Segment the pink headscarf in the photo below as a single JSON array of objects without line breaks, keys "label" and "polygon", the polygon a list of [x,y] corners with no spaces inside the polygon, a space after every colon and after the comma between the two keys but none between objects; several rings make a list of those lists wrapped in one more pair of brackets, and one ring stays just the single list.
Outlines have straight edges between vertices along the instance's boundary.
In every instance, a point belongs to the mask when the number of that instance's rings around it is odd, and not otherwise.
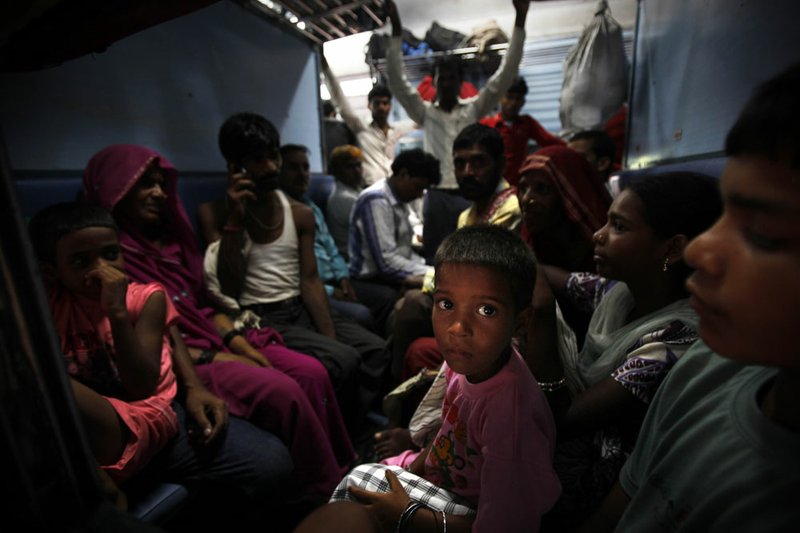
[{"label": "pink headscarf", "polygon": [[[577,226],[580,234],[587,243],[591,245],[594,232],[606,223],[607,211],[611,203],[611,198],[602,178],[583,155],[565,146],[548,146],[537,151],[526,158],[519,171],[520,176],[531,170],[540,170],[547,174],[560,195],[566,216]],[[547,245],[542,242],[535,242],[523,224],[522,234],[525,239],[538,254],[543,251],[539,249]]]},{"label": "pink headscarf", "polygon": [[[146,147],[127,144],[119,144],[106,147],[91,158],[84,172],[83,181],[83,193],[86,201],[99,205],[113,213],[115,207],[135,185],[151,164],[155,163],[163,171],[167,196],[161,246],[151,240],[127,220],[116,218],[120,228],[120,241],[128,273],[132,279],[141,283],[155,281],[164,285],[180,315],[178,324],[187,345],[203,349],[211,348],[222,350],[222,342],[212,321],[214,309],[207,305],[207,293],[203,278],[202,256],[193,227],[177,194],[177,170],[164,156]],[[281,339],[277,332],[264,328],[265,333],[270,332],[279,343]]]}]

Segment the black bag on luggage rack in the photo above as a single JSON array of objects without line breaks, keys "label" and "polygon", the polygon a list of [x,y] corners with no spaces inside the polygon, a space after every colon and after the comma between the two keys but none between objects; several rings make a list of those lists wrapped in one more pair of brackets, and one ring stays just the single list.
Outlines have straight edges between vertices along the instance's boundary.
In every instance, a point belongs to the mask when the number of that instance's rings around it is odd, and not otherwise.
[{"label": "black bag on luggage rack", "polygon": [[365,59],[367,63],[373,63],[377,60],[381,59],[385,59],[388,49],[391,37],[387,34],[373,33],[366,47],[365,54]]},{"label": "black bag on luggage rack", "polygon": [[467,38],[465,34],[443,27],[434,21],[426,33],[425,40],[430,46],[433,51],[446,51],[455,49],[463,46]]}]

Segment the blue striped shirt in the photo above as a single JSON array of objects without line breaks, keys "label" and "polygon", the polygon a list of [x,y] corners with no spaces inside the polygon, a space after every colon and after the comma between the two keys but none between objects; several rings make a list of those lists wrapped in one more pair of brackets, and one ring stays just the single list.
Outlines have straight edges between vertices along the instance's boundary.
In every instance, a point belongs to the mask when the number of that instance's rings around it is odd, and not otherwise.
[{"label": "blue striped shirt", "polygon": [[338,249],[330,233],[323,214],[319,207],[312,201],[308,195],[304,195],[302,201],[311,208],[315,219],[315,229],[314,250],[317,262],[318,273],[325,286],[326,294],[331,295],[340,280],[349,277],[347,266]]},{"label": "blue striped shirt", "polygon": [[406,203],[397,200],[386,179],[382,179],[361,192],[351,214],[349,239],[350,277],[363,279],[378,278],[385,280],[401,281],[410,276],[422,276],[432,267],[426,265],[423,258],[412,249],[413,229],[409,220],[410,208]]}]

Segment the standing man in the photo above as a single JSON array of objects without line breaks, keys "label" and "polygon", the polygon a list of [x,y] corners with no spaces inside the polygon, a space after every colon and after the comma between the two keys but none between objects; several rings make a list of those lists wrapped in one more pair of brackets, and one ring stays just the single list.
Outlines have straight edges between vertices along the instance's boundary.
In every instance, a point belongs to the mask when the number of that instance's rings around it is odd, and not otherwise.
[{"label": "standing man", "polygon": [[500,111],[495,115],[481,119],[480,123],[498,130],[502,136],[505,148],[505,157],[506,161],[503,176],[510,184],[516,186],[519,180],[519,170],[528,153],[528,141],[532,140],[540,147],[566,144],[561,138],[548,132],[541,124],[528,114],[520,115],[528,90],[527,84],[524,78],[518,76],[500,100]]},{"label": "standing man", "polygon": [[342,412],[352,433],[360,428],[365,416],[382,391],[382,380],[388,361],[384,340],[353,321],[331,314],[323,284],[318,274],[314,246],[315,221],[310,207],[289,198],[278,189],[281,158],[279,133],[265,117],[251,113],[240,113],[230,117],[220,129],[219,144],[229,170],[228,207],[222,237],[207,248],[204,267],[210,293],[230,312],[251,311],[260,317],[262,323],[280,332],[287,346],[318,358],[327,369],[336,390]]},{"label": "standing man", "polygon": [[424,149],[440,160],[442,179],[440,187],[430,189],[426,196],[423,218],[424,223],[423,238],[424,255],[430,263],[436,250],[443,238],[456,229],[458,214],[470,204],[459,194],[453,170],[451,153],[454,139],[463,128],[478,121],[495,107],[512,82],[517,70],[522,54],[525,35],[525,22],[530,0],[513,0],[516,13],[515,23],[507,51],[498,70],[492,75],[476,97],[464,100],[458,98],[463,76],[459,64],[453,56],[443,56],[434,66],[434,84],[437,90],[436,101],[425,102],[417,91],[408,81],[403,72],[401,48],[402,42],[402,27],[396,4],[391,0],[387,0],[386,5],[388,16],[392,26],[392,37],[387,56],[387,75],[390,88],[411,119],[420,124],[424,132]]},{"label": "standing man", "polygon": [[416,124],[409,120],[391,124],[388,120],[392,105],[392,94],[388,87],[381,85],[375,85],[368,94],[368,107],[371,113],[371,121],[366,121],[356,114],[343,92],[337,79],[331,70],[324,55],[322,55],[322,69],[332,101],[339,107],[341,116],[349,128],[356,135],[357,143],[363,152],[364,159],[363,166],[365,183],[370,185],[381,179],[388,177],[392,173],[391,166],[395,156],[396,146],[399,140],[408,133],[416,128]]},{"label": "standing man", "polygon": [[337,117],[337,111],[334,103],[330,100],[324,100],[322,104],[323,112],[323,130],[322,134],[323,154],[323,160],[326,164],[331,152],[338,146],[347,144],[356,145],[358,144],[354,133],[347,123]]}]

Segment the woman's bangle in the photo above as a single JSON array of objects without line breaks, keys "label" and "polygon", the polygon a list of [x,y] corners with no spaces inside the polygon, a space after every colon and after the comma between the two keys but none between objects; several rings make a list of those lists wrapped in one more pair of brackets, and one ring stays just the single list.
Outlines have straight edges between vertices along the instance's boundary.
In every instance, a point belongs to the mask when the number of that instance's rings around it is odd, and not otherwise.
[{"label": "woman's bangle", "polygon": [[211,349],[203,350],[197,360],[196,364],[199,365],[210,364],[216,356],[217,352]]},{"label": "woman's bangle", "polygon": [[424,505],[418,502],[411,500],[407,506],[402,513],[399,519],[397,524],[396,533],[405,533],[408,525],[413,516],[419,509],[424,507]]},{"label": "woman's bangle", "polygon": [[243,334],[242,330],[238,329],[232,329],[227,332],[222,339],[224,346],[229,348],[230,344],[234,337],[238,336]]},{"label": "woman's bangle", "polygon": [[538,383],[543,392],[553,392],[565,387],[566,385],[566,377],[562,377],[562,378],[556,381],[548,382],[540,382]]}]

